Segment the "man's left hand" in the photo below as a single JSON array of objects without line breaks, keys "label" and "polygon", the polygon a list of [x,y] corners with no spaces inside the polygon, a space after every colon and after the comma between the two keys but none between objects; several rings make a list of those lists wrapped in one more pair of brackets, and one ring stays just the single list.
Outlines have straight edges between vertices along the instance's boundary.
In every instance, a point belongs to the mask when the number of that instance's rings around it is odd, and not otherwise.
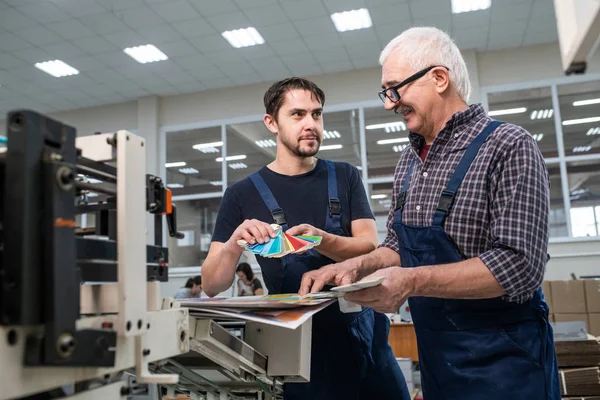
[{"label": "man's left hand", "polygon": [[412,270],[399,267],[391,267],[376,271],[363,279],[375,278],[383,276],[387,278],[379,285],[358,291],[348,293],[343,297],[348,301],[372,308],[376,311],[384,313],[396,313],[409,296],[413,294],[414,283]]},{"label": "man's left hand", "polygon": [[286,232],[287,234],[293,236],[301,235],[308,236],[324,236],[324,232],[308,224],[301,224],[290,228]]}]

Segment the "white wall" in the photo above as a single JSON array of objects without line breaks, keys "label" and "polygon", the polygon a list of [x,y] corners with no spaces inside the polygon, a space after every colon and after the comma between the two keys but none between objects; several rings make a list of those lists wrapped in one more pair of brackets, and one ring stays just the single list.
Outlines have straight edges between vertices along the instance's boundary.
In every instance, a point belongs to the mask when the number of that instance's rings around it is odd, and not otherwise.
[{"label": "white wall", "polygon": [[114,132],[118,130],[136,130],[138,125],[137,107],[138,101],[130,101],[130,102],[108,105],[99,107],[87,108],[71,111],[55,113],[50,114],[51,117],[76,128],[78,136],[85,136],[90,135],[96,132]]}]

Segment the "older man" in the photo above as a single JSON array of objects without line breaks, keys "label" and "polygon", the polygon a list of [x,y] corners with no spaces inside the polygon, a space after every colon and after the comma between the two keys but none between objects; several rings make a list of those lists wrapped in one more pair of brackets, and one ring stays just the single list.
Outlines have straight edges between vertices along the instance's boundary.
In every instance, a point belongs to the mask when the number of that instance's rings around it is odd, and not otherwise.
[{"label": "older man", "polygon": [[300,293],[319,291],[327,283],[348,284],[368,275],[387,277],[382,285],[347,295],[348,300],[386,312],[395,312],[408,297],[416,331],[425,399],[560,399],[555,351],[547,306],[540,288],[547,260],[549,185],[545,163],[531,135],[521,127],[492,120],[480,105],[467,106],[470,84],[464,59],[451,38],[436,28],[412,28],[393,39],[381,53],[383,91],[379,92],[385,108],[402,115],[409,130],[410,145],[401,155],[395,172],[393,193],[395,201],[388,217],[388,234],[382,245],[372,253],[327,266],[304,275]]}]

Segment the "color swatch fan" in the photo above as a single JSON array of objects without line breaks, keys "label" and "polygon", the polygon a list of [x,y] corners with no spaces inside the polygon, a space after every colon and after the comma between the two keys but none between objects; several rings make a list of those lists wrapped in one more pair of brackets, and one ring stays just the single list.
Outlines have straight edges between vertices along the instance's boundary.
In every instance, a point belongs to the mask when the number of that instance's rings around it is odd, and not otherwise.
[{"label": "color swatch fan", "polygon": [[276,232],[277,236],[264,243],[249,244],[246,240],[238,240],[237,243],[243,248],[263,257],[272,258],[279,258],[289,254],[301,253],[311,249],[321,243],[322,237],[320,236],[303,236],[305,235],[292,236],[285,233],[279,225],[273,224],[271,225]]}]

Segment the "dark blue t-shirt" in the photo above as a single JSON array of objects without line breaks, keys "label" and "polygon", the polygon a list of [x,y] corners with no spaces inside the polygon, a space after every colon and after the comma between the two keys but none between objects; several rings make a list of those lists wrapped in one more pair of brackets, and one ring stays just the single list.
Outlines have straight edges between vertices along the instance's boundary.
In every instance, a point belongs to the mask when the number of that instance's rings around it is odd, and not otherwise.
[{"label": "dark blue t-shirt", "polygon": [[[292,176],[282,175],[264,166],[259,172],[285,214],[289,227],[305,223],[324,230],[328,209],[327,168],[325,161],[319,159],[314,169],[304,174]],[[226,242],[241,223],[247,219],[255,219],[273,224],[273,217],[250,179],[246,178],[227,188],[220,206],[212,240],[216,242]],[[335,162],[338,191],[338,196],[342,207],[341,226],[346,236],[352,236],[351,225],[352,220],[369,218],[374,219],[358,170],[350,164],[342,162]],[[269,292],[275,293],[280,286],[282,269],[280,259],[256,256],[261,267],[264,280]]]}]

